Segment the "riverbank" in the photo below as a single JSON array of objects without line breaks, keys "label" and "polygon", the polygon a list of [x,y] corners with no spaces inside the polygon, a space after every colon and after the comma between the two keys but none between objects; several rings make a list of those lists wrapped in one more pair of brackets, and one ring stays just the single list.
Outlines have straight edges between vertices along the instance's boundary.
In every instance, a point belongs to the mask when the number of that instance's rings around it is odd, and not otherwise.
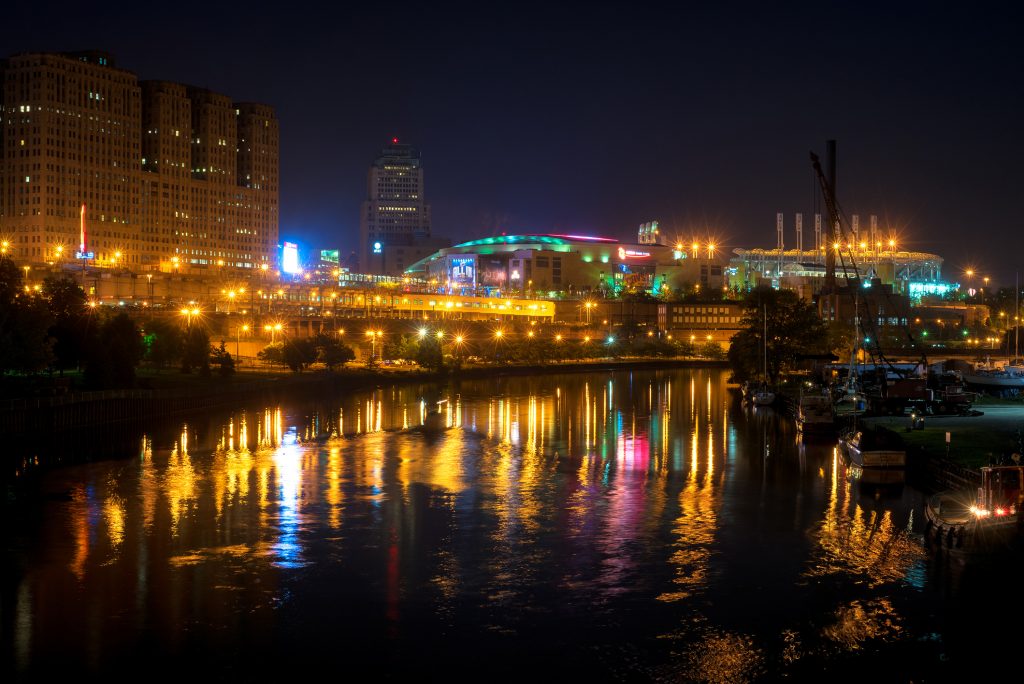
[{"label": "riverbank", "polygon": [[433,382],[498,376],[588,372],[611,370],[693,367],[726,367],[725,361],[686,358],[619,358],[523,365],[493,365],[465,366],[455,370],[429,371],[417,367],[385,366],[373,368],[353,367],[332,371],[321,370],[302,373],[289,373],[281,371],[245,370],[224,378],[213,376],[206,378],[169,373],[143,377],[150,388],[70,393],[59,396],[3,400],[0,404],[0,428],[6,435],[28,435],[44,432],[52,433],[145,420],[150,418],[229,406],[244,402],[273,400],[294,391],[317,392],[339,391],[400,383]]}]

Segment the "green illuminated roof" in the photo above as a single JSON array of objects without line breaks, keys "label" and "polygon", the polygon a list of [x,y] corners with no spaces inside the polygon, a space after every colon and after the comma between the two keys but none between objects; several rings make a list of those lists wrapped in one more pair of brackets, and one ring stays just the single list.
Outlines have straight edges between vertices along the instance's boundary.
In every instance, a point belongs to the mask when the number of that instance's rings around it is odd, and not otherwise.
[{"label": "green illuminated roof", "polygon": [[469,241],[455,245],[455,247],[469,247],[491,245],[541,244],[566,245],[580,242],[603,243],[618,243],[615,239],[591,236],[577,235],[545,235],[507,235],[495,236]]},{"label": "green illuminated roof", "polygon": [[466,242],[455,245],[455,247],[466,247],[487,245],[541,243],[548,244],[556,244],[560,245],[569,244],[570,241],[563,238],[542,235],[524,236],[504,235],[479,239]]}]

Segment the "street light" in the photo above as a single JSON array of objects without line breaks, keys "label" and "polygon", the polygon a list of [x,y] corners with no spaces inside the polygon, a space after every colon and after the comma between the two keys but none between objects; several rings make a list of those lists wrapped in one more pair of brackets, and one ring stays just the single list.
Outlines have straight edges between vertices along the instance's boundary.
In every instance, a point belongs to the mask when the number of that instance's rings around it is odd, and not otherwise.
[{"label": "street light", "polygon": [[372,365],[374,360],[376,357],[376,350],[375,352],[377,338],[378,339],[384,335],[383,331],[377,330],[378,331],[368,330],[366,334],[371,340],[371,353],[370,364]]},{"label": "street light", "polygon": [[271,344],[275,344],[276,340],[276,333],[281,331],[283,327],[281,323],[277,322],[278,323],[264,325],[264,331],[270,333],[272,339]]},{"label": "street light", "polygon": [[179,312],[185,317],[187,326],[190,327],[191,323],[193,319],[201,314],[201,309],[197,306],[193,306],[189,307],[183,307]]},{"label": "street light", "polygon": [[243,332],[248,333],[251,327],[247,324],[242,324],[244,325],[236,327],[236,360],[239,356],[239,350],[240,334]]}]

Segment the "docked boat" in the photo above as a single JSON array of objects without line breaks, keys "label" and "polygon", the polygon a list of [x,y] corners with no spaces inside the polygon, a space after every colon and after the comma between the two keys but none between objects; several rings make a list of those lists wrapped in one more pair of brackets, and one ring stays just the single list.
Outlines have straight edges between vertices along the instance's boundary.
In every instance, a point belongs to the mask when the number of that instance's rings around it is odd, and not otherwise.
[{"label": "docked boat", "polygon": [[868,403],[866,395],[860,390],[856,383],[851,382],[846,385],[836,399],[833,408],[834,415],[837,417],[847,417],[863,415],[867,410]]},{"label": "docked boat", "polygon": [[988,553],[1020,547],[1024,522],[1024,466],[1018,465],[981,467],[982,483],[977,492],[938,493],[928,499],[925,509],[926,526],[924,535],[932,544],[955,553],[964,554]]},{"label": "docked boat", "polygon": [[969,371],[962,374],[965,383],[982,389],[995,390],[1019,390],[1024,389],[1024,367],[1020,366],[1010,365],[999,367],[986,362],[977,364]]},{"label": "docked boat", "polygon": [[824,434],[831,433],[834,429],[833,405],[830,397],[825,394],[802,394],[799,399],[796,411],[796,420],[798,429],[804,434]]},{"label": "docked boat", "polygon": [[839,437],[839,446],[851,463],[864,469],[877,468],[904,468],[906,464],[906,451],[901,439],[898,434],[886,429],[877,427],[873,429],[851,429]]},{"label": "docked boat", "polygon": [[775,403],[776,397],[775,393],[770,390],[765,386],[764,386],[752,392],[752,403],[756,406],[770,406]]}]

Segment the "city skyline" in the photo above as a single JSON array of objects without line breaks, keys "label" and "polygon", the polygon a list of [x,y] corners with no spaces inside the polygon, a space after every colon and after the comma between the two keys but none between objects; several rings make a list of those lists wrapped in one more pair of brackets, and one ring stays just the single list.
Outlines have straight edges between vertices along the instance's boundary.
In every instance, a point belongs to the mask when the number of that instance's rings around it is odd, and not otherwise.
[{"label": "city skyline", "polygon": [[426,191],[433,209],[433,234],[456,241],[506,232],[584,232],[628,239],[639,223],[657,219],[668,234],[713,235],[727,246],[775,246],[775,213],[787,215],[787,246],[794,214],[821,211],[807,154],[831,138],[839,140],[839,199],[848,214],[878,215],[882,228],[894,227],[908,247],[942,254],[946,278],[956,281],[967,267],[1011,285],[1017,268],[1012,245],[1017,219],[1010,197],[1022,174],[1011,162],[1020,154],[1012,123],[1022,96],[1008,87],[1017,58],[1013,23],[991,15],[952,16],[930,7],[836,9],[808,7],[769,11],[731,7],[676,15],[597,8],[580,15],[567,10],[466,12],[412,10],[394,15],[363,13],[292,18],[255,14],[243,21],[217,10],[195,27],[187,50],[153,50],[181,27],[157,26],[145,34],[132,28],[143,17],[110,9],[55,13],[17,7],[13,24],[23,28],[7,42],[6,53],[100,49],[113,53],[122,67],[147,79],[167,79],[273,106],[281,124],[281,240],[296,238],[312,246],[356,250],[367,166],[393,136],[418,147],[430,162]]}]

